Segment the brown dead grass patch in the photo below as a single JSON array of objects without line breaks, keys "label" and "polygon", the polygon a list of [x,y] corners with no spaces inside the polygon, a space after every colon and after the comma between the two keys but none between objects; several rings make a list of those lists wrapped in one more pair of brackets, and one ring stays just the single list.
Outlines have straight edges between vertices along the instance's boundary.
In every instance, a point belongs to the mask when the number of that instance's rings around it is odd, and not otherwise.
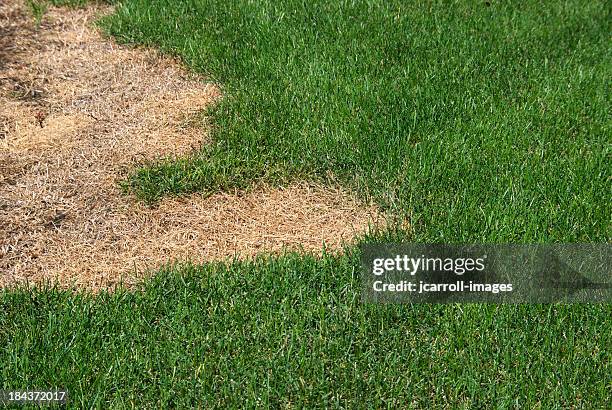
[{"label": "brown dead grass patch", "polygon": [[219,97],[218,87],[188,72],[176,61],[149,49],[122,47],[103,37],[91,24],[96,15],[109,12],[109,8],[96,6],[83,10],[51,9],[37,30],[20,0],[0,2],[0,286],[27,281],[56,280],[62,285],[75,285],[93,290],[112,287],[121,280],[128,284],[136,282],[150,269],[173,260],[222,260],[232,256],[248,257],[261,252],[277,252],[285,249],[320,252],[323,243],[333,251],[367,229],[369,223],[383,220],[373,206],[364,206],[340,189],[298,184],[282,189],[261,187],[248,193],[218,194],[205,198],[197,194],[181,198],[167,198],[152,209],[120,193],[117,184],[123,172],[141,161],[184,154],[198,148],[207,138],[200,111]]}]

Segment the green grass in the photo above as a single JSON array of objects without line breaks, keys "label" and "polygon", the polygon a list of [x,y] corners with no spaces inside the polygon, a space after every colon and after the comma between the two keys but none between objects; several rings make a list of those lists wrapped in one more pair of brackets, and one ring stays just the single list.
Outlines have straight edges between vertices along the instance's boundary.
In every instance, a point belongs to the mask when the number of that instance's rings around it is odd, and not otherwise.
[{"label": "green grass", "polygon": [[26,0],[27,5],[34,18],[36,27],[39,27],[42,21],[42,19],[47,10],[48,4],[47,2],[36,0]]},{"label": "green grass", "polygon": [[[406,2],[388,1],[232,1],[125,0],[101,25],[123,42],[153,45],[181,57],[191,67],[223,85],[224,99],[213,110],[214,142],[197,155],[180,161],[155,163],[137,171],[125,185],[151,203],[165,195],[250,187],[255,180],[281,185],[300,178],[325,182],[332,178],[393,213],[409,216],[413,231],[366,241],[408,239],[437,242],[544,242],[609,241],[612,210],[610,173],[610,5],[602,1],[501,2],[435,1]],[[94,295],[50,289],[0,291],[0,388],[68,387],[74,408],[294,407],[483,408],[610,408],[612,404],[612,305],[365,305],[360,302],[357,249],[350,248],[345,256],[316,259],[292,254],[254,261],[168,268],[144,283],[142,291]]]},{"label": "green grass", "polygon": [[228,265],[210,265],[164,271],[148,282],[143,292],[123,292],[95,297],[54,291],[14,291],[0,296],[0,387],[68,386],[75,408],[116,408],[264,407],[477,408],[609,408],[612,379],[610,305],[521,305],[514,307],[487,305],[411,305],[361,305],[359,281],[355,272],[356,256],[316,259],[289,255],[280,258]]},{"label": "green grass", "polygon": [[130,0],[102,25],[122,42],[151,44],[181,57],[192,68],[223,84],[225,98],[212,112],[215,124],[214,143],[191,159],[153,164],[136,172],[127,184],[145,200],[154,201],[162,196],[198,190],[207,192],[248,187],[256,180],[278,185],[296,179],[328,180],[329,174],[364,197],[374,199],[385,209],[409,215],[413,228],[411,238],[418,241],[495,242],[608,241],[610,234],[612,187],[610,183],[610,121],[611,33],[610,4],[604,1],[495,2],[453,1],[402,2],[396,1],[268,1],[254,2],[147,0]]}]

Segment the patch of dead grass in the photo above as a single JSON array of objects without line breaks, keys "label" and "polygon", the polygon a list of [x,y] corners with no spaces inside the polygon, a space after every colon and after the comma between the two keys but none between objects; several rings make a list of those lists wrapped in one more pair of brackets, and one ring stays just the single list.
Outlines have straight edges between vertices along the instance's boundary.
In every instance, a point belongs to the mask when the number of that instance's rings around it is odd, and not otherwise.
[{"label": "patch of dead grass", "polygon": [[0,63],[0,286],[27,281],[55,280],[64,285],[75,285],[93,290],[112,287],[121,280],[128,284],[136,282],[151,269],[170,261],[190,259],[194,261],[221,260],[234,256],[249,257],[261,252],[275,252],[288,249],[319,253],[324,242],[328,250],[335,250],[382,219],[375,207],[362,205],[342,189],[298,184],[280,190],[264,186],[246,193],[221,193],[204,198],[197,194],[179,198],[166,198],[152,209],[119,192],[117,183],[122,171],[142,161],[182,155],[197,149],[207,140],[206,129],[198,118],[200,112],[219,97],[219,88],[186,70],[176,61],[153,50],[120,46],[101,36],[91,23],[96,16],[111,11],[108,7],[93,6],[84,10],[50,9],[38,31],[19,0],[0,3],[0,31],[2,35]]}]

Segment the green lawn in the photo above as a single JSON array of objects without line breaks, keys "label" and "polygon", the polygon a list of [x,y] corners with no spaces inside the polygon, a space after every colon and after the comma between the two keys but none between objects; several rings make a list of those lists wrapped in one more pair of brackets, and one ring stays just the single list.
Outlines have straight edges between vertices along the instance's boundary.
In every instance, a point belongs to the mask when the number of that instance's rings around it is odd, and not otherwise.
[{"label": "green lawn", "polygon": [[207,74],[224,86],[225,100],[213,110],[215,122],[214,143],[197,156],[181,162],[155,164],[134,174],[130,186],[148,201],[166,194],[197,190],[212,191],[249,186],[255,179],[278,183],[296,179],[336,179],[386,208],[407,214],[414,229],[409,238],[418,241],[494,242],[607,241],[611,234],[612,190],[610,164],[610,82],[612,64],[610,3],[591,1],[506,2],[445,1],[411,2],[387,1],[222,1],[130,0],[102,25],[122,42],[151,44],[182,57],[190,67]]},{"label": "green lawn", "polygon": [[51,291],[13,292],[0,297],[0,379],[5,387],[68,385],[77,407],[187,408],[198,405],[225,408],[264,406],[276,407],[465,408],[610,408],[612,385],[612,333],[610,305],[416,305],[361,305],[355,255],[343,257],[318,260],[294,256],[227,266],[207,266],[163,272],[146,284],[145,292],[123,292],[95,297]]},{"label": "green lawn", "polygon": [[[294,180],[337,181],[386,210],[409,217],[412,230],[364,240],[406,240],[426,242],[610,242],[612,215],[610,89],[612,69],[610,4],[600,1],[485,1],[295,1],[126,0],[101,25],[121,42],[153,45],[181,57],[192,69],[206,74],[223,86],[224,98],[213,110],[213,143],[196,156],[176,162],[157,162],[135,172],[124,185],[150,203],[168,194],[247,188],[256,180],[280,185]],[[358,251],[352,247],[345,256],[314,259],[293,254],[248,262],[166,269],[144,284],[142,291],[93,296],[50,289],[0,292],[0,388],[64,386],[70,389],[75,407],[245,407],[592,408],[612,408],[612,305],[365,305],[360,302]]]}]

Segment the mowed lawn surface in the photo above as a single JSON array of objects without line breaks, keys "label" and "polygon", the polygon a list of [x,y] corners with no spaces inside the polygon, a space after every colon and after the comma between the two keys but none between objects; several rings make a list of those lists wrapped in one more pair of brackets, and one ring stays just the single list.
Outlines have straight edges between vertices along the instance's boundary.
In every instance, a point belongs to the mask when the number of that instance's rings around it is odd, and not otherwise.
[{"label": "mowed lawn surface", "polygon": [[411,240],[478,242],[604,241],[609,239],[612,191],[610,164],[610,77],[612,69],[610,5],[602,1],[493,2],[465,1],[287,1],[235,2],[219,1],[129,0],[103,25],[122,42],[152,44],[182,57],[192,68],[209,74],[224,86],[225,98],[214,112],[214,143],[195,159],[151,166],[137,173],[132,180],[132,189],[151,201],[165,194],[201,190],[208,191],[249,186],[253,180],[278,181],[332,177],[395,212],[406,213],[412,226]]},{"label": "mowed lawn surface", "polygon": [[[208,74],[224,88],[224,99],[212,110],[213,142],[197,156],[180,161],[153,164],[134,173],[125,186],[152,203],[165,195],[249,187],[255,180],[276,184],[302,179],[339,182],[394,214],[407,217],[412,229],[363,239],[367,241],[402,240],[437,242],[542,242],[609,241],[612,197],[610,178],[610,5],[603,1],[498,2],[452,1],[407,2],[381,1],[297,2],[127,0],[101,25],[121,42],[153,45],[180,56],[191,68]],[[609,408],[612,404],[612,308],[608,305],[450,305],[381,306],[361,304],[357,249],[348,249],[346,256],[313,258],[291,254],[272,259],[167,269],[145,283],[142,291],[91,296],[54,290],[11,291],[0,294],[0,388],[69,387],[75,407],[175,407],[198,406],[494,408]]]},{"label": "mowed lawn surface", "polygon": [[190,408],[195,406],[227,408],[278,407],[313,408],[518,408],[565,409],[570,408],[609,409],[612,383],[610,305],[528,305],[506,306],[484,305],[363,305],[360,300],[360,289],[355,256],[317,260],[295,256],[228,266],[208,266],[163,272],[148,282],[143,292],[122,292],[92,297],[55,291],[11,292],[0,297],[0,387],[11,388],[62,386],[69,388],[75,408]]}]

